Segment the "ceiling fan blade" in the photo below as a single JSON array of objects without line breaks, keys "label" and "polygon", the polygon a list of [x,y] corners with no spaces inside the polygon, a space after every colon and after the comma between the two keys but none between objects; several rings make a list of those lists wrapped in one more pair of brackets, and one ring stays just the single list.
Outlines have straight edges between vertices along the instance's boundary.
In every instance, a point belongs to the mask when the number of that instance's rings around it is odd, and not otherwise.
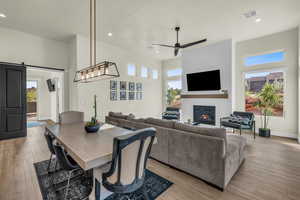
[{"label": "ceiling fan blade", "polygon": [[179,49],[177,47],[174,51],[174,55],[177,56],[179,51]]},{"label": "ceiling fan blade", "polygon": [[207,39],[203,39],[203,40],[198,41],[186,44],[180,46],[180,48],[184,48],[192,46],[198,44],[202,43],[207,41]]},{"label": "ceiling fan blade", "polygon": [[161,44],[151,44],[154,45],[160,46],[164,47],[175,48],[174,46]]}]

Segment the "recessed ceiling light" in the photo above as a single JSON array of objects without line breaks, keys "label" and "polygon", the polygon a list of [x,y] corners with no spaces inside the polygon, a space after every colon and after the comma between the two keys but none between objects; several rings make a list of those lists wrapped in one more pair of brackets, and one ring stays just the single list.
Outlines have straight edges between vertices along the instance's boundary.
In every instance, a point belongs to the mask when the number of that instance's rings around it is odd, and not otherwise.
[{"label": "recessed ceiling light", "polygon": [[258,23],[259,22],[261,22],[261,18],[258,18],[254,21]]},{"label": "recessed ceiling light", "polygon": [[111,37],[112,35],[111,31],[110,33],[109,31],[108,36]]},{"label": "recessed ceiling light", "polygon": [[159,54],[159,50],[154,51],[157,53],[155,54]]},{"label": "recessed ceiling light", "polygon": [[4,13],[0,13],[0,17],[2,18],[6,18],[6,15]]}]

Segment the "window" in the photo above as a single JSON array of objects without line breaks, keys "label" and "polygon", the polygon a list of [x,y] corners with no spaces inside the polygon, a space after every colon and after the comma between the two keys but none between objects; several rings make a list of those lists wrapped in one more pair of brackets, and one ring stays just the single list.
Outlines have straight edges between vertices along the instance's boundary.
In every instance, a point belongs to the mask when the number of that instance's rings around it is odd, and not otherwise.
[{"label": "window", "polygon": [[143,66],[141,69],[141,77],[146,78],[148,77],[148,68]]},{"label": "window", "polygon": [[245,74],[245,109],[246,111],[255,113],[256,115],[260,115],[262,114],[258,108],[257,109],[256,105],[259,101],[259,96],[264,87],[268,84],[270,86],[275,90],[275,94],[276,94],[279,100],[277,102],[271,109],[270,115],[273,116],[283,116],[283,110],[284,88],[284,75],[283,71],[277,70],[279,71],[272,71],[254,72],[250,72]]},{"label": "window", "polygon": [[128,72],[128,75],[131,76],[135,76],[136,74],[136,68],[134,64],[128,64],[128,70],[127,68]]},{"label": "window", "polygon": [[265,64],[269,63],[282,62],[284,59],[284,54],[285,54],[282,50],[281,52],[277,52],[273,53],[265,54],[254,56],[247,57],[244,64],[248,67],[251,66]]},{"label": "window", "polygon": [[180,76],[182,75],[182,69],[181,68],[177,68],[177,69],[168,70],[167,73],[167,77]]},{"label": "window", "polygon": [[180,108],[181,106],[181,96],[180,98],[182,86],[181,84],[181,80],[173,80],[171,81],[167,81],[167,106],[170,107]]},{"label": "window", "polygon": [[158,79],[158,70],[152,70],[152,78],[154,79]]}]

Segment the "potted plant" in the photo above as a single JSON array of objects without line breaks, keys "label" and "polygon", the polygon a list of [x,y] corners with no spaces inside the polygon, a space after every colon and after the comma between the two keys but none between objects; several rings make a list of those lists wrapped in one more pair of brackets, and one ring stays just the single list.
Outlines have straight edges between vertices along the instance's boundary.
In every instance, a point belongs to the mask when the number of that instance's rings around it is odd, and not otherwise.
[{"label": "potted plant", "polygon": [[97,119],[97,97],[98,96],[94,95],[94,106],[93,104],[94,112],[94,116],[92,116],[91,121],[87,122],[85,126],[85,130],[89,133],[93,133],[98,131],[100,127],[100,124]]},{"label": "potted plant", "polygon": [[261,114],[261,119],[263,126],[262,128],[259,128],[259,136],[266,137],[270,137],[271,133],[271,131],[268,127],[269,119],[270,117],[273,113],[273,107],[279,104],[280,102],[280,97],[278,94],[278,89],[275,84],[272,84],[266,83],[258,95],[259,100],[256,102],[255,106],[260,110]]}]

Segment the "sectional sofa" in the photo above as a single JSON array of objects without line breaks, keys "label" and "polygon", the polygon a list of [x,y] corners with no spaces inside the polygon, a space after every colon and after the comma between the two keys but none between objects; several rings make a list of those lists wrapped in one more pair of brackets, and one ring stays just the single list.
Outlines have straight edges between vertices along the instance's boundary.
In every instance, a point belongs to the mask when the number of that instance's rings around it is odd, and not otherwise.
[{"label": "sectional sofa", "polygon": [[168,165],[186,172],[203,180],[217,187],[222,190],[226,188],[227,185],[233,176],[238,170],[245,158],[245,152],[246,140],[242,136],[236,135],[230,135],[226,134],[226,130],[221,128],[206,128],[199,126],[194,126],[174,121],[151,118],[143,119],[135,119],[133,115],[124,115],[121,113],[116,113],[110,112],[108,116],[106,116],[106,123],[108,123],[121,127],[133,129],[140,129],[148,127],[156,127],[158,143],[153,145],[151,153],[151,157]]}]

